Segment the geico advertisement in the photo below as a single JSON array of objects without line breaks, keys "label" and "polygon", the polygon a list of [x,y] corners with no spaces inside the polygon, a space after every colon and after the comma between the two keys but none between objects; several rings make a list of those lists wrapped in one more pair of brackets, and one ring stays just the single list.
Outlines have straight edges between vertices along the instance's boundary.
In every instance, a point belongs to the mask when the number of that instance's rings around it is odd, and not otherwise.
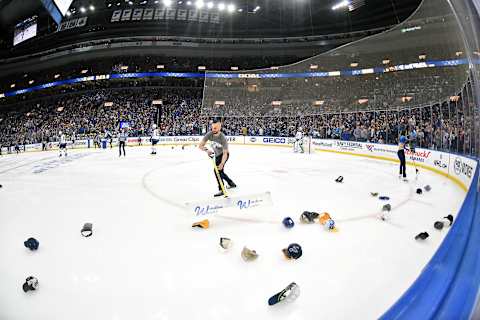
[{"label": "geico advertisement", "polygon": [[284,145],[293,144],[295,140],[294,138],[278,137],[255,137],[251,136],[253,137],[246,137],[245,142],[247,144],[257,144]]}]

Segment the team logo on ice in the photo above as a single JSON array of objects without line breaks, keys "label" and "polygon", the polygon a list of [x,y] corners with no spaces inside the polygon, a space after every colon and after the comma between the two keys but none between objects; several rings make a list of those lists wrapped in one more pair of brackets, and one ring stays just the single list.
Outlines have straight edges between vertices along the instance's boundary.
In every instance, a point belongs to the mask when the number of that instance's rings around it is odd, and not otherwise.
[{"label": "team logo on ice", "polygon": [[39,165],[35,165],[33,168],[33,173],[36,174],[42,173],[46,171],[60,167],[60,166],[71,162],[88,156],[90,154],[74,154],[68,157],[69,158],[51,160],[46,162],[40,163]]}]

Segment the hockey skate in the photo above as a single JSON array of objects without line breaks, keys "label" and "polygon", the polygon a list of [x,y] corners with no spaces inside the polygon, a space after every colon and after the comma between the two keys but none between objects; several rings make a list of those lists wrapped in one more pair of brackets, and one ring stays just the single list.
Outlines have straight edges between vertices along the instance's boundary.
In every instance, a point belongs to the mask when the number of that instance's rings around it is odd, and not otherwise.
[{"label": "hockey skate", "polygon": [[214,194],[214,198],[215,197],[225,196],[226,195],[222,192],[224,191],[219,191],[218,193]]}]

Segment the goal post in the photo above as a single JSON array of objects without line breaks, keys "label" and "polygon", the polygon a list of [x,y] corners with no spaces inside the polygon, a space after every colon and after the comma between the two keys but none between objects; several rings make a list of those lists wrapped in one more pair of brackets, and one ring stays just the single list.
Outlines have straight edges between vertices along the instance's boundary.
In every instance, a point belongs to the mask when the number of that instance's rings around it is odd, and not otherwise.
[{"label": "goal post", "polygon": [[293,148],[293,152],[296,153],[300,153],[311,154],[313,150],[312,145],[312,138],[309,136],[305,136],[299,141],[298,141],[294,138]]}]

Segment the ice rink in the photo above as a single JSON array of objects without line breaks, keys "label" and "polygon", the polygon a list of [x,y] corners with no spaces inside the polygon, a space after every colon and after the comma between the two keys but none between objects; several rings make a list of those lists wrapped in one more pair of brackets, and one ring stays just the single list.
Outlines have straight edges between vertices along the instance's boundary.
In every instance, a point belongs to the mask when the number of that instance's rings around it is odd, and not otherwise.
[{"label": "ice rink", "polygon": [[[433,230],[433,223],[448,214],[456,215],[466,193],[446,178],[422,169],[416,181],[414,169],[408,166],[409,183],[398,180],[396,163],[331,153],[294,154],[291,149],[268,147],[231,146],[231,157],[224,169],[239,186],[232,194],[237,195],[268,191],[272,193],[273,207],[252,210],[247,213],[231,212],[210,218],[210,229],[191,229],[194,215],[184,209],[185,202],[211,199],[217,190],[211,162],[206,155],[193,147],[181,148],[160,147],[157,156],[152,156],[148,147],[127,148],[127,157],[118,158],[118,150],[72,150],[66,158],[59,158],[56,151],[0,157],[0,274],[0,320],[57,319],[309,319],[375,319],[390,307],[414,281],[433,254],[448,230]],[[306,225],[299,222],[299,216],[304,210],[331,213],[340,232],[328,232],[319,224]],[[301,296],[291,304],[267,305],[267,299],[293,281],[301,287]],[[295,242],[303,247],[303,256],[295,261],[286,260],[280,250]],[[39,278],[39,290],[25,294],[21,289],[27,275]],[[245,245],[259,253],[257,261],[244,262],[239,254]],[[41,242],[38,251],[30,252],[22,242],[33,236]],[[84,222],[93,222],[93,237],[85,238],[79,234]],[[225,253],[220,250],[219,237],[230,237],[233,241],[233,247]],[[387,222],[376,218],[385,203],[393,205]],[[292,217],[296,223],[293,229],[285,229],[280,221],[287,216]],[[426,230],[431,236],[424,242],[414,241],[415,235]],[[415,188],[432,185],[432,191],[417,196]],[[371,191],[391,198],[387,203],[370,196]],[[339,185],[333,181],[341,174],[345,182]]]}]

